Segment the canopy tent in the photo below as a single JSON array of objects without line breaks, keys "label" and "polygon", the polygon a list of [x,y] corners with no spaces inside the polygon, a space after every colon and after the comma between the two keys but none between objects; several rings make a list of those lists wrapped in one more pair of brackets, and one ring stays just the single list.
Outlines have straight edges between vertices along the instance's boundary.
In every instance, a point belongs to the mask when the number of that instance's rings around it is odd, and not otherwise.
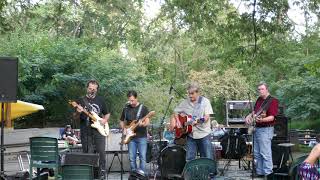
[{"label": "canopy tent", "polygon": [[[44,110],[44,107],[41,105],[30,103],[18,100],[16,103],[7,103],[8,107],[7,110],[9,111],[5,112],[7,116],[6,126],[9,127],[13,126],[12,125],[11,120],[13,120],[17,118],[31,114],[41,110]],[[0,115],[1,113],[2,109],[0,107]],[[1,122],[1,117],[0,120]]]}]

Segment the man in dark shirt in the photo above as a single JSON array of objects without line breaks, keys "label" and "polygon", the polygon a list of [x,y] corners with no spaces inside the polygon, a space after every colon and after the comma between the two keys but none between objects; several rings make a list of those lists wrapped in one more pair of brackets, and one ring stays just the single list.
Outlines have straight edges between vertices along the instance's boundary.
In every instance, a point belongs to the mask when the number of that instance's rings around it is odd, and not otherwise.
[{"label": "man in dark shirt", "polygon": [[[135,131],[136,135],[132,138],[128,145],[129,154],[129,158],[131,170],[132,172],[141,170],[144,174],[145,172],[146,159],[147,145],[147,126],[148,126],[150,122],[149,118],[147,118],[143,121],[139,121],[139,125],[136,129]],[[128,125],[134,120],[140,119],[146,116],[149,112],[147,108],[147,107],[142,104],[139,103],[137,97],[137,92],[135,91],[129,91],[127,95],[129,104],[128,102],[122,112],[122,114],[120,120],[120,125],[124,132],[124,134],[126,134],[125,125]],[[139,152],[140,166],[140,168],[137,168],[136,158],[137,156],[137,151]]]},{"label": "man in dark shirt", "polygon": [[[256,127],[255,125],[254,138],[254,156],[256,163],[256,174],[255,176],[259,177],[263,177],[270,176],[272,173],[273,166],[271,145],[271,141],[274,134],[274,130],[275,118],[278,113],[278,100],[270,95],[267,84],[263,82],[258,85],[259,97],[255,103],[254,112],[246,117],[246,123],[251,124],[253,120],[251,116],[254,116]],[[262,112],[261,115],[257,114],[258,112]]]},{"label": "man in dark shirt", "polygon": [[83,113],[84,108],[88,111],[93,111],[103,119],[100,123],[104,124],[108,123],[108,120],[110,116],[110,113],[102,97],[96,95],[99,87],[98,81],[94,80],[90,80],[87,84],[87,92],[86,96],[79,99],[78,104],[82,105],[77,107],[77,111],[82,114],[80,114],[80,132],[81,136],[82,148],[84,153],[93,153],[95,152],[99,154],[99,159],[100,177],[103,179],[105,175],[106,163],[106,155],[105,148],[106,138],[98,132],[98,130],[90,126],[92,122],[87,115]]}]

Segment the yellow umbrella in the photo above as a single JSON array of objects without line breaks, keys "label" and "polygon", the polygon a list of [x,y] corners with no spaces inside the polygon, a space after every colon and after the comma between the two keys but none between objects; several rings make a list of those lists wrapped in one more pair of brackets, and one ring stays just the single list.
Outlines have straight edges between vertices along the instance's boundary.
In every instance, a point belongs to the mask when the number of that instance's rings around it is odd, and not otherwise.
[{"label": "yellow umbrella", "polygon": [[[16,103],[7,103],[8,105],[7,119],[13,120],[19,117],[21,117],[30,114],[34,113],[40,110],[44,110],[44,107],[41,105],[30,103],[18,100]],[[11,122],[9,121],[7,121],[6,125],[10,127],[11,126]],[[0,107],[0,114],[1,112],[2,111]]]}]

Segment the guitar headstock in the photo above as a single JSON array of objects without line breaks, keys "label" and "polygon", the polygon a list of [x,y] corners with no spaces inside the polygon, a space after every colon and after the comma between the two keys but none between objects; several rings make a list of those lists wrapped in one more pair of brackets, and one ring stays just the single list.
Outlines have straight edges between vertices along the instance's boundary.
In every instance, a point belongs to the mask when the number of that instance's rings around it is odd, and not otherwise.
[{"label": "guitar headstock", "polygon": [[149,118],[155,115],[155,111],[150,111],[147,115],[146,117]]}]

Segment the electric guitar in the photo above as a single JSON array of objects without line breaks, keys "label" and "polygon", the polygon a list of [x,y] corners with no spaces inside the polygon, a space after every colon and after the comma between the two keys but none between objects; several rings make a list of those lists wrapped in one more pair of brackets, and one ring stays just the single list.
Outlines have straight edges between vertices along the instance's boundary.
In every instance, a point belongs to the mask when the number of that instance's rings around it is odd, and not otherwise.
[{"label": "electric guitar", "polygon": [[251,135],[252,135],[252,134],[255,130],[255,126],[254,126],[256,122],[256,119],[264,118],[268,115],[266,115],[266,111],[264,110],[260,110],[262,111],[259,111],[250,118],[251,119],[251,123],[249,125],[248,130],[248,134]]},{"label": "electric guitar", "polygon": [[179,114],[178,115],[178,122],[183,126],[179,128],[177,127],[174,128],[175,132],[175,138],[178,139],[182,137],[184,135],[188,134],[192,132],[192,125],[194,122],[199,123],[203,123],[204,121],[204,119],[196,119],[191,116],[193,115],[190,115],[181,113]]},{"label": "electric guitar", "polygon": [[[83,112],[85,114],[89,117],[92,122],[91,127],[92,127],[98,130],[99,133],[104,136],[108,136],[109,134],[109,127],[108,123],[102,124],[101,122],[103,119],[97,114],[93,111],[88,111],[84,109]],[[68,103],[75,108],[79,107],[83,107],[77,103],[78,102],[73,101],[69,101]]]},{"label": "electric guitar", "polygon": [[135,130],[140,124],[142,122],[146,119],[152,117],[154,114],[155,116],[155,111],[150,111],[152,112],[149,112],[146,116],[141,119],[137,120],[133,120],[129,125],[125,126],[123,133],[122,145],[123,144],[128,144],[132,138],[136,135]]}]

